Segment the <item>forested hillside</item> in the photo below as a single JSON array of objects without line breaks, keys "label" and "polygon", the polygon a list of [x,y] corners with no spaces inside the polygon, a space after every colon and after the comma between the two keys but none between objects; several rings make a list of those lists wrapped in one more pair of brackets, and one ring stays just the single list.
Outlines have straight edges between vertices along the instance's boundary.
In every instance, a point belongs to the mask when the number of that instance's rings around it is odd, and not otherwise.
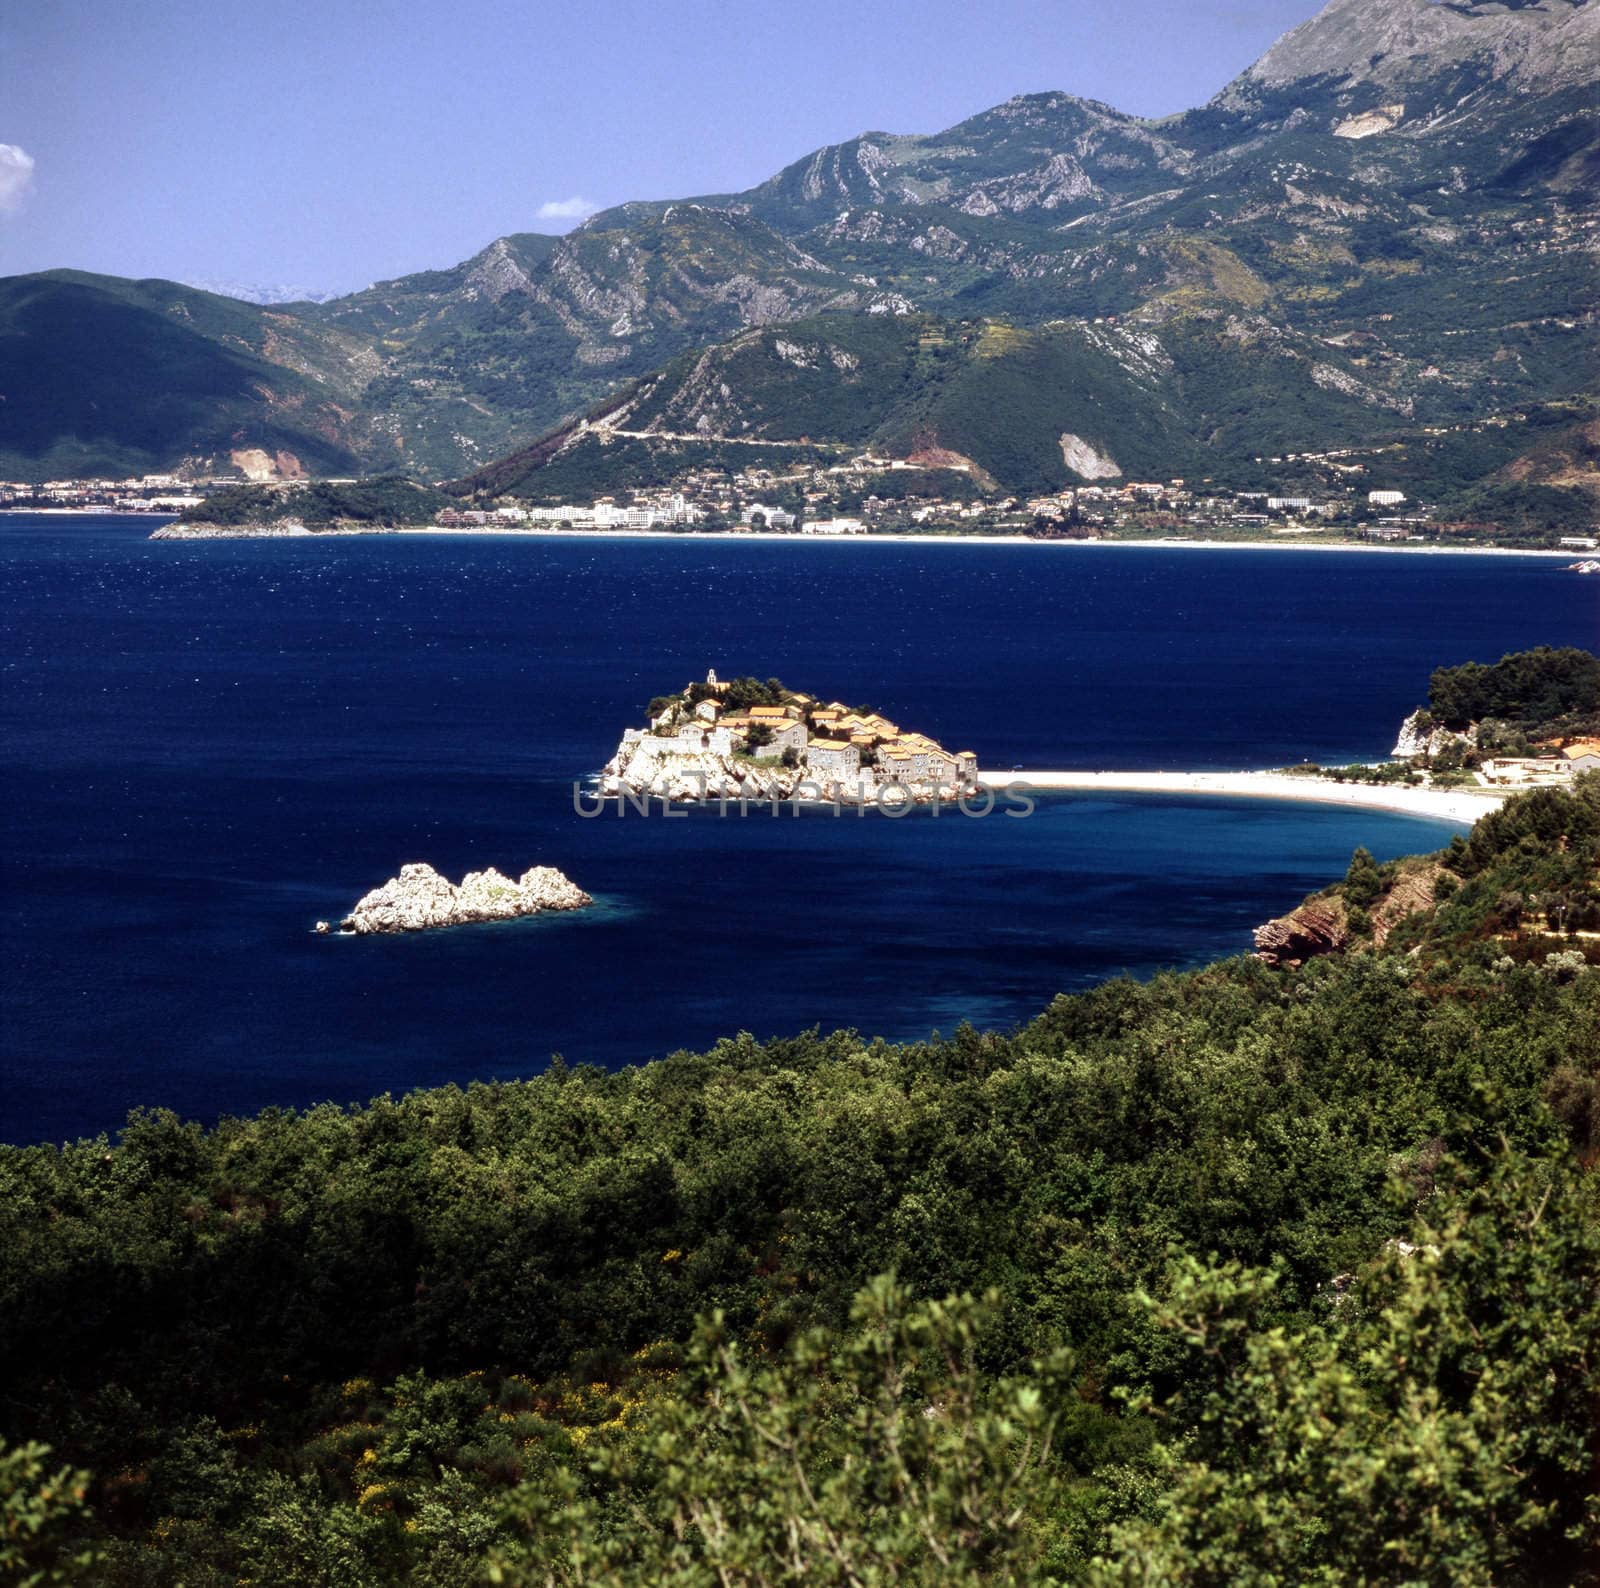
[{"label": "forested hillside", "polygon": [[1059,999],[1026,1028],[891,1046],[847,1032],[728,1042],[618,1074],[558,1064],[536,1079],[197,1126],[158,1112],[134,1116],[119,1139],[0,1150],[0,1569],[97,1584],[836,1583],[1379,1583],[1532,1585],[1595,1582],[1600,1532],[1600,1216],[1600,943],[1575,906],[1600,907],[1600,777],[1515,799],[1429,865],[1432,904],[1408,890],[1415,864],[1356,865],[1337,891],[1387,929],[1291,971],[1246,958]]},{"label": "forested hillside", "polygon": [[1600,657],[1576,647],[1542,648],[1509,654],[1492,664],[1470,663],[1436,669],[1430,679],[1428,709],[1435,724],[1458,731],[1491,718],[1534,738],[1600,730]]},{"label": "forested hillside", "polygon": [[177,524],[218,524],[226,526],[265,525],[293,519],[309,529],[328,529],[344,524],[396,527],[429,525],[450,499],[441,493],[402,477],[390,476],[338,484],[322,481],[282,486],[235,486],[216,491],[178,515]]},{"label": "forested hillside", "polygon": [[[1371,439],[1392,428],[1393,415],[1375,417],[1349,392],[1308,379],[1315,350],[1222,341],[1189,326],[1157,332],[1061,321],[1034,328],[1008,321],[958,322],[911,314],[889,317],[834,314],[747,333],[714,348],[687,353],[596,412],[630,436],[625,448],[567,428],[468,477],[461,485],[470,492],[555,497],[584,462],[598,491],[630,483],[630,451],[649,449],[659,478],[693,465],[682,438],[704,459],[725,466],[759,466],[751,444],[769,442],[872,451],[905,460],[933,455],[968,461],[987,490],[1035,493],[1081,482],[1089,456],[1118,480],[1204,471],[1207,478],[1245,486],[1261,475],[1257,458],[1309,433]],[[783,465],[802,461],[792,452],[775,454]]]},{"label": "forested hillside", "polygon": [[38,479],[86,474],[120,475],[200,460],[227,469],[234,452],[247,447],[281,462],[284,472],[344,473],[360,467],[365,438],[341,406],[355,390],[338,348],[299,327],[291,316],[164,281],[136,282],[70,270],[0,280],[0,476]]}]

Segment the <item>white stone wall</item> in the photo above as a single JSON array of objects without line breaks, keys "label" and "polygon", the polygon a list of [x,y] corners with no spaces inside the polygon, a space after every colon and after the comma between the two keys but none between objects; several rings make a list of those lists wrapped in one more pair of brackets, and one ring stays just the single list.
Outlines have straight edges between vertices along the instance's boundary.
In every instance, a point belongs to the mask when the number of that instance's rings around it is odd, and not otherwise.
[{"label": "white stone wall", "polygon": [[860,752],[855,746],[847,746],[841,749],[820,749],[813,743],[807,751],[806,770],[813,778],[844,779],[857,779],[860,771]]}]

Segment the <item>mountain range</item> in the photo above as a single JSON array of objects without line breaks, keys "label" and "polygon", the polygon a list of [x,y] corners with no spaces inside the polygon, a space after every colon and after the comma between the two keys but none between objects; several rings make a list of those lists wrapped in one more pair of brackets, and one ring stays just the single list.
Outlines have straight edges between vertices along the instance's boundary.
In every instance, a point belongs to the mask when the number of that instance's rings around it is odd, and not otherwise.
[{"label": "mountain range", "polygon": [[[1591,485],[1600,438],[1594,407],[1600,0],[1332,0],[1202,108],[1154,121],[1061,93],[1020,96],[931,137],[871,133],[815,151],[748,192],[618,206],[562,237],[511,233],[465,262],[321,302],[258,305],[174,284],[57,271],[0,280],[0,474],[20,478],[233,464],[256,476],[403,470],[483,492],[521,491],[556,458],[628,431],[634,450],[758,442],[870,444],[901,456],[966,460],[998,488],[1029,491],[1096,477],[1245,469],[1259,456],[1397,445],[1434,457],[1451,487],[1516,480]],[[1452,449],[1448,437],[1525,425],[1527,444]]]}]

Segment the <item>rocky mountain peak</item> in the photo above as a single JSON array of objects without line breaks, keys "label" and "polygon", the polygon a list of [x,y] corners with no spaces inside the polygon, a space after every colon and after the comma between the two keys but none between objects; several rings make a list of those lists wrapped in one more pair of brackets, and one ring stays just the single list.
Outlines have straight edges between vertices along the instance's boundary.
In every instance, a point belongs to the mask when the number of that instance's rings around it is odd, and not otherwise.
[{"label": "rocky mountain peak", "polygon": [[466,286],[495,302],[511,292],[525,292],[531,289],[532,283],[528,275],[513,256],[508,240],[501,237],[474,259],[466,279]]},{"label": "rocky mountain peak", "polygon": [[1483,66],[1494,80],[1512,77],[1549,89],[1593,82],[1600,74],[1600,0],[1331,0],[1320,12],[1282,37],[1221,96],[1224,103],[1248,96],[1248,88],[1274,88],[1310,78],[1329,77],[1343,87],[1359,84],[1398,85],[1472,62]]}]

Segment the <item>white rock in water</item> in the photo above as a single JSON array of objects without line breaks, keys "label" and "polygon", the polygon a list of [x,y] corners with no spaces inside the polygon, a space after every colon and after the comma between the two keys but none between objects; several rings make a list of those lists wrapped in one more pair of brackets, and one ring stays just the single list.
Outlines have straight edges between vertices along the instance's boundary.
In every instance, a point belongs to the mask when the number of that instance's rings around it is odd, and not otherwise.
[{"label": "white rock in water", "polygon": [[424,862],[404,865],[398,876],[366,894],[340,924],[339,931],[361,935],[407,931],[529,916],[548,910],[572,910],[592,903],[592,898],[553,867],[532,867],[516,882],[492,868],[467,874],[459,888]]},{"label": "white rock in water", "polygon": [[273,538],[309,536],[315,533],[298,520],[285,518],[264,523],[225,525],[213,522],[189,521],[175,521],[157,528],[149,538],[153,540],[179,540],[225,538]]},{"label": "white rock in water", "polygon": [[528,869],[520,879],[520,886],[525,896],[533,899],[539,909],[562,911],[580,908],[593,902],[591,897],[555,867],[539,866]]},{"label": "white rock in water", "polygon": [[520,885],[491,867],[484,871],[467,873],[457,891],[455,909],[458,914],[469,914],[477,920],[514,918],[526,911]]}]

